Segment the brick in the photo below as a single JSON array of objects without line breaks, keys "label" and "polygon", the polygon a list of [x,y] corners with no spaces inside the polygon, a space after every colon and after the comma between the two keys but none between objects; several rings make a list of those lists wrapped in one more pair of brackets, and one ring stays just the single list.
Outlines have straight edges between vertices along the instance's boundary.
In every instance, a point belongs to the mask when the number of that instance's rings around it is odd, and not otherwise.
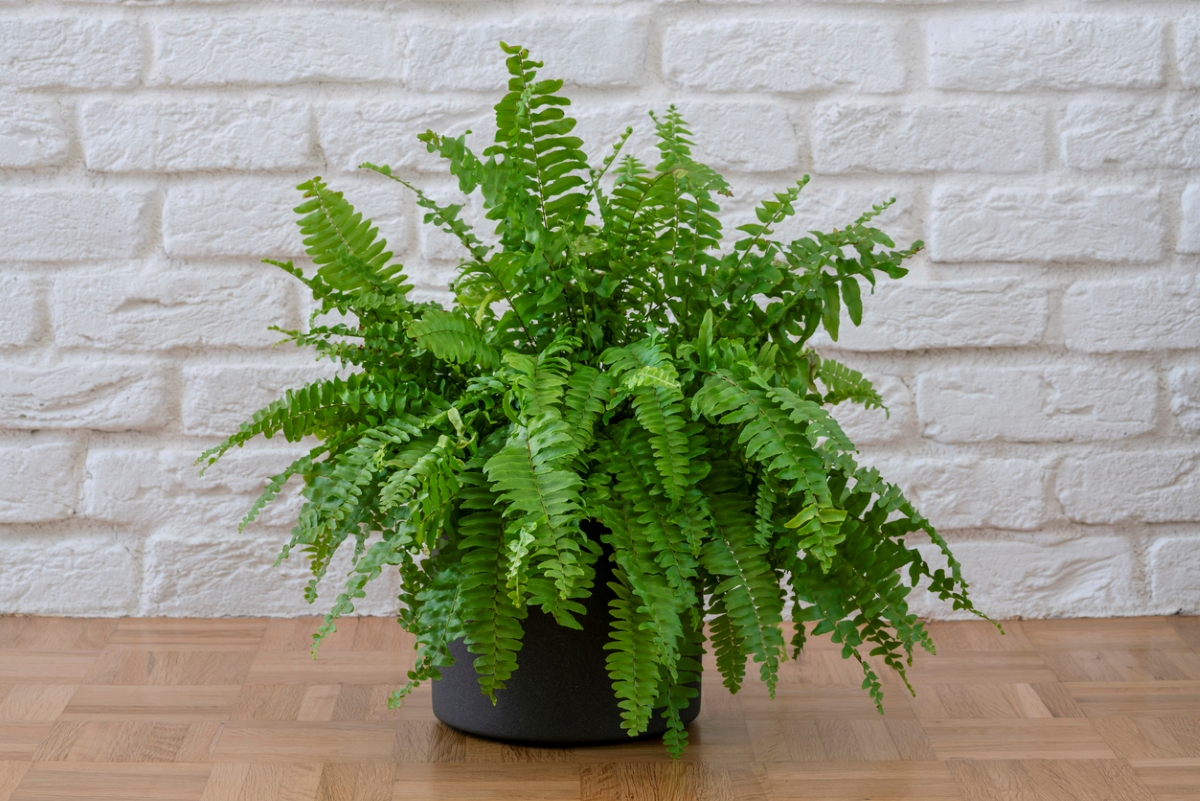
[{"label": "brick", "polygon": [[1161,538],[1154,543],[1149,551],[1148,562],[1153,599],[1161,614],[1200,614],[1200,543],[1200,539],[1194,533],[1190,536],[1172,536]]},{"label": "brick", "polygon": [[168,271],[148,269],[139,273],[114,275],[110,272],[70,273],[54,280],[53,327],[57,344],[62,347],[85,347],[148,351],[178,348],[244,347],[272,347],[282,336],[267,329],[271,326],[292,327],[296,324],[289,277],[268,272],[266,267],[254,270]]},{"label": "brick", "polygon": [[94,359],[89,361],[48,366],[0,365],[0,427],[19,429],[94,429],[106,431],[149,430],[162,428],[172,415],[168,376],[163,368],[153,363]]},{"label": "brick", "polygon": [[0,169],[27,168],[59,165],[67,158],[69,142],[60,107],[50,100],[11,99],[0,99]]},{"label": "brick", "polygon": [[1036,344],[1042,340],[1048,320],[1049,306],[1046,290],[1017,279],[998,279],[967,282],[893,283],[884,278],[872,296],[865,282],[862,288],[864,307],[862,325],[855,328],[844,313],[839,338],[835,345],[823,332],[814,343],[855,351],[882,351],[972,347],[1000,347]]},{"label": "brick", "polygon": [[[182,520],[209,525],[213,531],[235,532],[239,523],[270,477],[280,472],[308,448],[299,445],[289,448],[235,449],[201,476],[196,461],[201,448],[154,451],[146,449],[94,448],[87,454],[86,475],[80,513],[90,519],[119,524],[168,524]],[[275,501],[264,508],[257,521],[261,524],[283,526],[294,525],[299,509],[298,478]]]},{"label": "brick", "polygon": [[942,442],[1024,441],[1031,442],[1114,440],[1153,430],[1157,400],[1157,379],[1152,371],[1091,366],[961,367],[930,371],[919,376],[917,383],[917,410],[923,435]]},{"label": "brick", "polygon": [[895,172],[956,171],[979,171],[997,173],[1035,171],[1044,165],[1045,114],[1035,107],[1005,103],[961,103],[938,105],[878,105],[837,101],[817,105],[813,121],[813,154],[815,170],[821,174],[863,171]]},{"label": "brick", "polygon": [[40,261],[77,261],[110,258],[129,258],[137,255],[146,244],[149,232],[150,200],[146,194],[119,190],[47,190],[10,189],[0,191],[0,204],[7,210],[0,218],[0,240],[5,243],[0,259]]},{"label": "brick", "polygon": [[64,615],[69,616],[123,616],[137,613],[139,589],[140,559],[136,543],[129,538],[107,532],[64,534],[49,537],[44,533],[23,533],[0,533],[0,546],[6,557],[0,561],[0,614]]},{"label": "brick", "polygon": [[528,48],[533,59],[547,64],[541,78],[561,78],[571,85],[600,88],[634,87],[641,84],[645,76],[645,61],[649,40],[649,18],[626,14],[619,16],[560,16],[442,25],[414,25],[409,29],[405,81],[409,89],[426,92],[457,90],[501,91],[507,85],[506,56],[498,47],[498,42],[518,43]]},{"label": "brick", "polygon": [[32,523],[66,519],[74,514],[79,481],[78,470],[78,448],[72,443],[47,443],[0,448],[0,523]]},{"label": "brick", "polygon": [[336,13],[311,13],[294,16],[286,15],[215,17],[211,15],[168,18],[158,23],[154,31],[155,83],[170,86],[218,86],[234,84],[266,85],[311,82],[351,82],[390,81],[399,79],[403,40],[384,17],[340,12]]},{"label": "brick", "polygon": [[1183,86],[1190,88],[1200,87],[1200,17],[1192,15],[1180,17],[1175,23],[1176,39],[1176,52],[1179,64],[1180,75]]},{"label": "brick", "polygon": [[1200,281],[1194,274],[1145,277],[1125,280],[1083,281],[1072,284],[1063,298],[1063,326],[1068,347],[1085,352],[1146,351],[1169,349],[1192,349],[1200,347]]},{"label": "brick", "polygon": [[477,154],[493,143],[494,127],[491,107],[483,104],[436,100],[417,102],[372,102],[355,100],[332,102],[317,111],[317,118],[321,145],[332,166],[344,170],[356,170],[364,162],[389,165],[396,169],[416,169],[426,172],[449,172],[443,159],[427,152],[425,145],[417,140],[418,135],[428,130],[455,136],[471,130],[468,144]]},{"label": "brick", "polygon": [[906,73],[895,29],[888,26],[869,22],[828,20],[744,21],[723,20],[712,22],[679,22],[667,29],[662,44],[663,76],[679,87],[715,92],[744,92],[801,93],[839,88],[863,92],[895,92],[904,88]]},{"label": "brick", "polygon": [[[951,543],[954,555],[962,564],[962,572],[970,583],[970,594],[977,608],[996,618],[1097,617],[1145,612],[1137,593],[1135,575],[1137,559],[1128,539],[1110,536],[1089,536],[1061,541],[974,541]],[[921,616],[968,618],[969,614],[951,612],[950,606],[925,593],[915,592],[911,597],[911,611]],[[933,546],[924,545],[918,548],[934,567],[943,567],[946,561]]]},{"label": "brick", "polygon": [[933,88],[991,91],[1018,91],[1034,89],[1147,88],[1162,86],[1164,69],[1163,24],[1151,18],[1114,15],[1028,14],[982,15],[963,17],[944,17],[928,22],[929,82]]},{"label": "brick", "polygon": [[914,429],[915,413],[911,391],[899,377],[890,375],[877,376],[867,375],[884,401],[886,409],[867,409],[858,404],[847,402],[829,409],[853,443],[859,446],[891,443],[902,439]]},{"label": "brick", "polygon": [[900,486],[919,511],[939,529],[965,529],[988,528],[1018,530],[1036,530],[1049,519],[1044,491],[1048,473],[1044,465],[1034,460],[1011,458],[990,458],[971,455],[939,458],[916,458],[896,456],[863,460],[879,469],[884,479]]},{"label": "brick", "polygon": [[1200,106],[1195,101],[1171,98],[1164,100],[1117,101],[1101,102],[1080,100],[1069,105],[1060,128],[1063,163],[1070,167],[1090,170],[1108,168],[1137,169],[1166,168],[1194,168],[1200,165],[1197,145],[1200,141]]},{"label": "brick", "polygon": [[[460,260],[468,254],[458,238],[444,231],[435,225],[421,223],[418,228],[418,240],[420,247],[420,258],[408,272],[420,285],[446,287],[456,274]],[[427,185],[423,188],[429,196],[444,204],[452,203],[464,205],[459,217],[470,226],[478,237],[487,244],[495,244],[496,238],[493,233],[496,223],[486,219],[480,193],[476,192],[465,198],[456,183],[447,185]]]},{"label": "brick", "polygon": [[[237,179],[209,180],[172,187],[167,194],[163,211],[163,239],[167,254],[180,257],[227,257],[231,256],[286,257],[303,255],[304,248],[294,209],[303,198],[285,179]],[[407,227],[403,212],[406,190],[378,176],[370,176],[378,180],[336,179],[330,182],[333,188],[344,192],[347,199],[378,226],[394,251],[402,251],[407,242]]]},{"label": "brick", "polygon": [[53,18],[39,19],[8,19],[0,21],[0,84],[23,88],[59,87],[78,89],[132,88],[140,78],[142,51],[136,23],[122,20]]},{"label": "brick", "polygon": [[1180,253],[1200,253],[1200,184],[1192,183],[1187,185],[1181,197],[1182,215],[1181,229],[1177,249]]},{"label": "brick", "polygon": [[1200,520],[1200,451],[1179,451],[1093,453],[1066,459],[1060,467],[1057,482],[1058,497],[1067,516],[1072,520],[1085,523],[1117,523],[1126,521],[1156,523]]},{"label": "brick", "polygon": [[[922,225],[914,201],[922,193],[907,187],[877,187],[865,188],[838,185],[833,180],[818,178],[805,187],[793,205],[796,214],[776,226],[776,238],[784,242],[807,237],[812,230],[830,231],[835,228],[844,228],[873,207],[894,198],[895,202],[871,223],[891,236],[897,244],[906,246],[922,236]],[[755,220],[752,208],[763,198],[770,198],[785,182],[771,182],[745,189],[738,188],[734,198],[719,197],[722,207],[720,217],[726,226],[727,236],[736,226]],[[874,302],[868,299],[868,307]]]},{"label": "brick", "polygon": [[0,348],[27,345],[32,343],[37,333],[40,302],[40,297],[32,280],[28,277],[17,275],[0,275],[0,309],[4,310],[0,317]]},{"label": "brick", "polygon": [[800,144],[795,126],[784,109],[771,103],[717,103],[685,102],[680,104],[680,110],[691,125],[697,145],[693,151],[696,158],[718,169],[728,169],[743,172],[773,172],[794,170],[800,166],[799,155]]},{"label": "brick", "polygon": [[1150,262],[1162,258],[1163,219],[1157,190],[1117,184],[1095,187],[1066,185],[1053,188],[974,184],[937,186],[933,192],[930,228],[930,256],[935,262],[1010,261],[1050,262],[1055,261]]},{"label": "brick", "polygon": [[1186,433],[1194,435],[1200,434],[1200,368],[1190,367],[1178,367],[1171,370],[1168,376],[1168,383],[1171,394],[1171,410]]},{"label": "brick", "polygon": [[286,389],[298,388],[320,379],[329,377],[333,372],[328,363],[315,363],[310,365],[288,366],[253,364],[218,365],[200,364],[186,365],[183,370],[183,431],[188,434],[225,437],[237,431],[240,424],[249,419],[254,412],[283,395]]},{"label": "brick", "polygon": [[[313,607],[303,600],[303,589],[311,577],[305,556],[298,550],[276,568],[272,564],[288,537],[286,530],[277,530],[277,536],[248,536],[174,525],[152,534],[145,544],[143,615],[208,617],[223,616],[298,616],[324,612],[341,590],[349,570],[353,544],[344,545],[337,553],[321,586],[320,598]],[[367,598],[356,601],[356,614],[395,616],[397,609],[398,573],[389,569],[367,585]]]},{"label": "brick", "polygon": [[299,168],[312,161],[309,106],[304,102],[280,99],[215,99],[203,100],[116,102],[104,100],[85,103],[80,113],[85,163],[89,169],[112,172],[149,171],[175,172],[220,169],[254,170]]}]

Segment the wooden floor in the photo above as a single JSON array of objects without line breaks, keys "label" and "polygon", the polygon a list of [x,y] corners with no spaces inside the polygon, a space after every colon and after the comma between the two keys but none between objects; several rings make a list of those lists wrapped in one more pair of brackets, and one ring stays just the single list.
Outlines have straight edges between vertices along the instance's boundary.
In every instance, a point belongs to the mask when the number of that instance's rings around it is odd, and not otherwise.
[{"label": "wooden floor", "polygon": [[384,801],[388,799],[566,799],[646,801],[657,799],[957,799],[972,801],[1200,799],[1200,618],[1175,618],[1010,622],[1004,637],[980,623],[933,624],[940,655],[919,657],[912,674],[916,698],[889,680],[882,718],[859,687],[862,674],[827,642],[814,641],[798,661],[787,663],[776,701],[754,684],[732,698],[707,669],[702,714],[690,728],[692,743],[683,761],[672,762],[657,741],[578,749],[530,749],[466,737],[435,722],[426,688],[397,711],[386,710],[385,697],[403,677],[411,659],[410,643],[391,619],[346,620],[313,662],[306,653],[314,620],[101,620],[0,617],[0,801],[71,798],[230,801]]}]

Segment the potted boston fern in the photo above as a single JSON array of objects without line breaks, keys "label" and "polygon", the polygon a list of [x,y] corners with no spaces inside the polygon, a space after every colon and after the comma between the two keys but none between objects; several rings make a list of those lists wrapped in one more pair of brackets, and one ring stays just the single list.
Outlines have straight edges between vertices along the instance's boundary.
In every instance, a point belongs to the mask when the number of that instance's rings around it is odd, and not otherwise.
[{"label": "potted boston fern", "polygon": [[[556,80],[536,80],[537,64],[519,47],[505,46],[510,89],[496,107],[496,142],[476,155],[461,138],[425,133],[420,141],[446,160],[463,193],[479,192],[499,242],[488,246],[460,217],[460,205],[440,205],[383,166],[362,165],[413,190],[426,220],[458,238],[464,249],[450,308],[411,299],[405,276],[371,223],[318,177],[301,185],[300,227],[316,270],[272,261],[306,285],[318,303],[312,326],[288,337],[345,367],[341,376],[289,391],[202,458],[209,463],[257,436],[317,437],[321,443],[271,480],[242,525],[299,475],[306,500],[282,558],[299,546],[311,562],[310,602],[337,549],[353,542],[354,571],[315,636],[314,649],[384,569],[398,569],[402,580],[400,625],[416,637],[416,662],[393,702],[432,679],[436,714],[467,731],[522,741],[582,742],[661,732],[672,755],[680,754],[697,711],[702,652],[709,647],[727,688],[738,691],[750,660],[773,693],[780,663],[812,634],[828,634],[862,665],[865,687],[879,704],[882,686],[863,649],[903,675],[915,645],[933,648],[926,630],[905,602],[919,581],[956,608],[974,611],[956,563],[945,543],[895,486],[856,464],[854,447],[825,407],[845,401],[880,407],[880,398],[861,374],[811,351],[806,344],[821,325],[836,340],[842,311],[859,324],[862,283],[905,275],[902,265],[922,244],[901,251],[869,222],[885,208],[879,205],[842,229],[785,242],[773,238],[807,179],[761,203],[730,247],[723,248],[716,196],[732,194],[720,174],[692,159],[690,133],[674,108],[654,119],[659,155],[653,170],[622,152],[629,130],[597,166],[589,166]],[[934,571],[904,537],[921,532],[941,549],[950,569]],[[787,644],[781,627],[789,604],[795,631]],[[335,312],[343,322],[317,325],[316,316]]]}]

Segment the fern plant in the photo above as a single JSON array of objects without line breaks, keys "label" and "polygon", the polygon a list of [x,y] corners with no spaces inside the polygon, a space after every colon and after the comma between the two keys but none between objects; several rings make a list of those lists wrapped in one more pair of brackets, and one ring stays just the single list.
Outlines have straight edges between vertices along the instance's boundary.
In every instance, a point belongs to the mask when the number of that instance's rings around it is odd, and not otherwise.
[{"label": "fern plant", "polygon": [[[973,611],[959,567],[944,541],[895,486],[855,462],[855,448],[826,408],[845,401],[880,408],[881,398],[861,374],[806,347],[820,326],[835,340],[843,313],[860,324],[862,282],[900,278],[921,242],[902,250],[871,223],[889,204],[878,205],[841,229],[782,242],[774,232],[791,215],[807,177],[760,203],[731,246],[724,247],[717,199],[732,193],[720,174],[693,159],[691,134],[675,107],[653,118],[658,154],[655,167],[623,153],[629,129],[598,164],[586,158],[558,80],[543,80],[525,48],[505,45],[509,90],[496,106],[496,141],[477,154],[462,137],[425,133],[418,139],[446,161],[463,194],[479,193],[496,241],[487,245],[462,218],[462,205],[441,205],[384,166],[362,165],[414,192],[425,221],[449,233],[464,246],[450,308],[413,299],[404,273],[373,225],[318,177],[300,185],[299,227],[316,270],[271,261],[307,286],[318,303],[309,330],[285,332],[290,340],[345,368],[339,376],[287,392],[200,459],[208,464],[257,436],[316,437],[321,443],[274,478],[242,522],[247,525],[293,475],[302,478],[306,502],[280,559],[299,547],[311,562],[310,603],[337,550],[352,541],[354,569],[314,637],[314,650],[384,570],[398,570],[402,581],[400,625],[416,636],[416,662],[393,704],[452,662],[447,644],[464,637],[484,692],[494,700],[520,662],[522,623],[532,606],[577,629],[599,557],[613,559],[615,580],[608,668],[629,734],[643,732],[656,709],[667,720],[666,746],[677,756],[687,743],[680,715],[694,695],[701,654],[710,647],[726,686],[736,693],[751,661],[773,694],[782,660],[799,652],[808,634],[829,634],[863,668],[865,689],[881,703],[881,683],[869,655],[904,676],[915,646],[933,650],[929,634],[905,602],[919,581],[955,608]],[[949,568],[934,570],[904,538],[920,533],[941,548]],[[786,643],[782,624],[789,604],[795,631]],[[316,324],[335,311],[343,322]]]}]

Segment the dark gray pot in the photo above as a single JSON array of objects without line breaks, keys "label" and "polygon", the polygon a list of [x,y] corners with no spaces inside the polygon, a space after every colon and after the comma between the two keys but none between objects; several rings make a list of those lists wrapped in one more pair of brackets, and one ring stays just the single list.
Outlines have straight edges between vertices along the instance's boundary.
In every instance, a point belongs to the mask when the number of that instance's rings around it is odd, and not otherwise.
[{"label": "dark gray pot", "polygon": [[[468,733],[506,741],[550,745],[620,742],[632,739],[620,726],[620,711],[606,668],[610,601],[615,595],[607,585],[613,578],[608,558],[601,556],[596,565],[597,574],[592,596],[582,602],[588,612],[579,618],[583,631],[561,627],[548,615],[532,607],[525,622],[523,644],[517,657],[518,668],[497,694],[496,706],[481,692],[471,656],[461,638],[449,646],[456,664],[441,670],[442,679],[433,683],[433,712],[445,724]],[[656,713],[643,737],[659,736],[666,730],[665,721]],[[685,723],[691,722],[700,712],[700,696],[695,697],[681,716]]]}]

